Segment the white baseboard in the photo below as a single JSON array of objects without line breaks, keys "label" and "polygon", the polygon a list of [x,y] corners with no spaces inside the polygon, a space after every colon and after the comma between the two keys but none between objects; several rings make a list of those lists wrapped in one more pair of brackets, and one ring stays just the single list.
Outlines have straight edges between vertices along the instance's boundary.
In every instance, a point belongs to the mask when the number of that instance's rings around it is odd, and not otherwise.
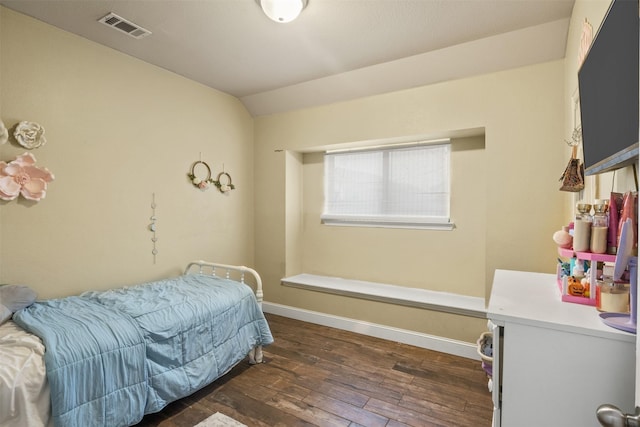
[{"label": "white baseboard", "polygon": [[353,332],[410,345],[476,360],[480,360],[475,343],[470,343],[393,327],[317,312],[279,304],[263,301],[262,306],[264,312],[303,321]]}]

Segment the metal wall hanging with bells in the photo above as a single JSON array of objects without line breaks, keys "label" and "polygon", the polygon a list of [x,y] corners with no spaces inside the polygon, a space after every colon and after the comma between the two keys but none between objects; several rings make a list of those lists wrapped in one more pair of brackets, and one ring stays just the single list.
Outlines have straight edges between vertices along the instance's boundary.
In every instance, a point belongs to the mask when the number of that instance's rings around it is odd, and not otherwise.
[{"label": "metal wall hanging with bells", "polygon": [[148,227],[152,234],[151,240],[153,244],[152,250],[151,252],[153,256],[153,263],[156,264],[156,257],[158,253],[156,246],[157,241],[156,230],[157,229],[156,222],[157,219],[155,211],[156,207],[155,198],[155,193],[152,193],[152,204],[151,202],[152,215],[150,218],[151,222]]}]

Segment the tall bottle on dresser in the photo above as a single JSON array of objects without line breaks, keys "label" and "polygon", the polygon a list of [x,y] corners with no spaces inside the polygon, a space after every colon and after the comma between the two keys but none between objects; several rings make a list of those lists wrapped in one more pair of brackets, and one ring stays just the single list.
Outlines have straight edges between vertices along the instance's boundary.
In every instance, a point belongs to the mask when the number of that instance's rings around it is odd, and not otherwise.
[{"label": "tall bottle on dresser", "polygon": [[590,248],[590,244],[592,224],[592,218],[590,214],[592,206],[591,204],[581,203],[577,203],[577,212],[574,224],[573,249],[577,252],[587,252]]},{"label": "tall bottle on dresser", "polygon": [[608,219],[607,210],[608,212],[608,205],[603,203],[597,203],[593,205],[594,213],[591,231],[591,239],[590,248],[592,253],[602,254],[607,252]]}]

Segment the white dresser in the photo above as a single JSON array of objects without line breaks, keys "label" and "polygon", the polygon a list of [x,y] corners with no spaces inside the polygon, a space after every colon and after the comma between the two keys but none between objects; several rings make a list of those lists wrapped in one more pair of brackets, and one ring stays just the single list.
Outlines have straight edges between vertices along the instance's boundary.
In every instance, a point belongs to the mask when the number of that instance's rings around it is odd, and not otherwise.
[{"label": "white dresser", "polygon": [[629,413],[634,413],[635,361],[635,335],[611,328],[603,324],[596,309],[592,306],[562,302],[555,275],[515,271],[496,270],[487,315],[493,325],[494,355],[493,375],[494,427],[600,427],[595,415],[598,405],[610,403]]}]

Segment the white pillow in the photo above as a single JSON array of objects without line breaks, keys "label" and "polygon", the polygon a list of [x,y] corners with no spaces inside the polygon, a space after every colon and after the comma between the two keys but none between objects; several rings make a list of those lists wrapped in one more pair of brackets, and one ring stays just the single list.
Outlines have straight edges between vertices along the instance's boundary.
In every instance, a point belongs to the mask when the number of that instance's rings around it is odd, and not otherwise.
[{"label": "white pillow", "polygon": [[0,325],[6,321],[11,317],[13,313],[30,305],[35,301],[37,295],[33,290],[26,286],[20,285],[0,285]]},{"label": "white pillow", "polygon": [[7,321],[11,318],[13,313],[5,306],[1,304],[0,305],[0,325],[4,324]]}]

